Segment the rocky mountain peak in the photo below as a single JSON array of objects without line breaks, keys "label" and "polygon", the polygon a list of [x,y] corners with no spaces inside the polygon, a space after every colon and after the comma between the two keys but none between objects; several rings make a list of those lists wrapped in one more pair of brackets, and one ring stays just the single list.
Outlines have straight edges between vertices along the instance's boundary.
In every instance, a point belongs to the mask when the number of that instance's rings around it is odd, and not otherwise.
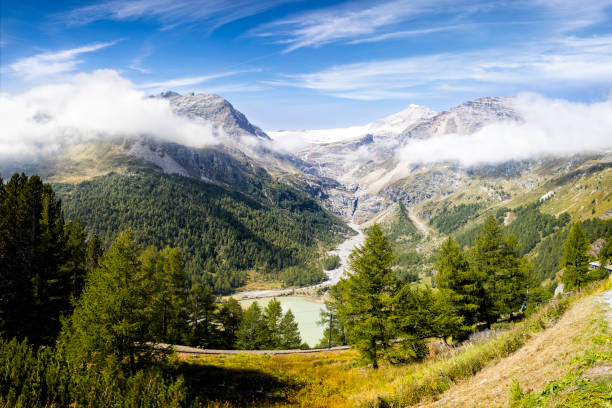
[{"label": "rocky mountain peak", "polygon": [[178,114],[193,119],[203,119],[213,124],[222,128],[228,135],[237,137],[246,135],[250,135],[263,139],[270,139],[268,135],[258,127],[249,122],[245,115],[233,107],[233,105],[221,96],[213,94],[199,94],[189,93],[184,96],[178,93],[171,91],[165,91],[155,97],[169,100],[173,110]]},{"label": "rocky mountain peak", "polygon": [[520,116],[513,106],[512,98],[488,97],[484,97],[475,100],[466,102],[434,116],[404,130],[400,137],[401,139],[414,138],[421,139],[448,134],[470,134],[475,132],[487,124],[504,121],[521,121]]}]

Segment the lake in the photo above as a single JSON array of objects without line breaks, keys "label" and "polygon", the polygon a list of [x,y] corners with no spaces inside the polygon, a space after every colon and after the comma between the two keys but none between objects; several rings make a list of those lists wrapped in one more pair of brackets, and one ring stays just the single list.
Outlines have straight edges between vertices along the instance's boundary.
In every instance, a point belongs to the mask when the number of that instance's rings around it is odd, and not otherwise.
[{"label": "lake", "polygon": [[[290,308],[298,324],[302,341],[308,343],[309,346],[314,347],[322,337],[324,328],[316,324],[320,318],[320,310],[325,308],[324,304],[315,302],[304,297],[286,296],[282,296],[276,298],[281,304],[284,313]],[[241,300],[240,303],[245,308],[256,300],[263,309],[271,299],[269,298],[262,299],[255,299]]]}]

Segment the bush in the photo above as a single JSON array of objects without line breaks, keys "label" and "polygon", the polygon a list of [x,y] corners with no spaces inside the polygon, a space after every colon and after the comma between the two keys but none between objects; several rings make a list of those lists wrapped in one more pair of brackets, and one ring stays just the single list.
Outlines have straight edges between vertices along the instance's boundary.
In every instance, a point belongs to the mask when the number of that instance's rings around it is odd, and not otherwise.
[{"label": "bush", "polygon": [[106,360],[105,365],[73,366],[65,361],[62,350],[49,347],[36,349],[25,341],[19,342],[15,339],[8,341],[0,339],[0,406],[37,407],[62,407],[71,406],[104,407],[181,407],[186,405],[186,393],[182,378],[173,379],[166,375],[161,368],[145,368],[132,373],[126,373],[110,360]]}]

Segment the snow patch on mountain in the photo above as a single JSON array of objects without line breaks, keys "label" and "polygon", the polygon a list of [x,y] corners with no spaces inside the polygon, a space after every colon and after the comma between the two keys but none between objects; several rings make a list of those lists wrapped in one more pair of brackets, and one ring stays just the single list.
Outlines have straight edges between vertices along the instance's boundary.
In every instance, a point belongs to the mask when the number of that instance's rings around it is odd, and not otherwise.
[{"label": "snow patch on mountain", "polygon": [[390,137],[398,135],[411,126],[419,122],[434,116],[437,113],[426,107],[412,104],[408,108],[404,110],[362,126],[354,126],[343,128],[322,129],[314,130],[289,130],[269,131],[267,132],[273,140],[283,143],[283,144],[293,142],[297,144],[300,142],[312,144],[322,144],[343,142],[357,139],[369,134],[379,137]]}]

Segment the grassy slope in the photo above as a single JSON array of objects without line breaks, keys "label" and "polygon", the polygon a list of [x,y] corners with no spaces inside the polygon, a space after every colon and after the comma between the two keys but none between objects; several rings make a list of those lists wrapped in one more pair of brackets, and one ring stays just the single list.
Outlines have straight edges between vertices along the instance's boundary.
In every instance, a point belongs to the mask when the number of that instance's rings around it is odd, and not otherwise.
[{"label": "grassy slope", "polygon": [[[549,382],[560,379],[569,371],[575,371],[576,367],[572,362],[587,350],[594,347],[608,352],[612,351],[610,332],[604,318],[604,306],[598,296],[590,296],[578,301],[568,310],[557,324],[531,339],[520,350],[508,357],[490,365],[469,379],[459,383],[438,397],[437,407],[486,407],[507,406],[511,401],[511,387],[517,380],[524,392],[543,390]],[[607,342],[601,339],[607,337]]]},{"label": "grassy slope", "polygon": [[[416,364],[398,365],[382,364],[378,371],[358,365],[358,354],[353,350],[320,354],[262,356],[246,355],[203,357],[184,363],[188,370],[207,372],[214,369],[215,375],[203,388],[203,395],[217,401],[217,406],[277,406],[340,407],[373,406],[382,401],[390,406],[407,406],[420,403],[427,407],[435,398],[441,406],[491,406],[506,405],[510,398],[510,388],[514,379],[518,379],[525,391],[544,387],[548,382],[562,377],[569,368],[570,360],[600,339],[606,328],[601,323],[603,309],[594,296],[577,299],[557,324],[558,307],[539,312],[523,322],[517,323],[491,340],[465,346],[450,353],[440,355]],[[245,372],[256,373],[255,380],[244,375]],[[227,390],[242,390],[243,394],[232,393]],[[610,350],[610,344],[604,342],[603,346]]]}]

